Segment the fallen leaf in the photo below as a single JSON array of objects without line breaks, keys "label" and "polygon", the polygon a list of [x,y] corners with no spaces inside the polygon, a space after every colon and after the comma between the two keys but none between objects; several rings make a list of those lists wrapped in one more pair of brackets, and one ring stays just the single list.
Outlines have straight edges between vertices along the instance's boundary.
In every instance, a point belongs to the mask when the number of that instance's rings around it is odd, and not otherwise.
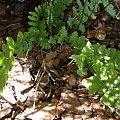
[{"label": "fallen leaf", "polygon": [[77,79],[75,75],[74,74],[70,74],[68,80],[69,85],[72,86],[76,86],[77,84]]},{"label": "fallen leaf", "polygon": [[103,29],[99,29],[95,31],[95,38],[97,38],[99,40],[105,40],[106,34],[106,33]]},{"label": "fallen leaf", "polygon": [[46,63],[46,67],[51,68],[53,68],[54,63],[54,59],[52,60],[51,60],[47,62]]},{"label": "fallen leaf", "polygon": [[46,54],[45,59],[45,61],[49,61],[57,57],[57,52],[56,51],[54,52],[50,51],[50,52]]},{"label": "fallen leaf", "polygon": [[102,24],[99,20],[98,22],[98,26],[93,28],[95,28],[95,38],[97,38],[99,40],[105,40],[106,34],[106,28],[104,24]]},{"label": "fallen leaf", "polygon": [[4,41],[2,37],[0,39],[0,47],[3,45]]},{"label": "fallen leaf", "polygon": [[3,36],[6,31],[6,27],[2,25],[0,25],[0,36],[1,38],[2,34]]},{"label": "fallen leaf", "polygon": [[6,14],[6,7],[1,4],[0,5],[0,16],[2,16]]}]

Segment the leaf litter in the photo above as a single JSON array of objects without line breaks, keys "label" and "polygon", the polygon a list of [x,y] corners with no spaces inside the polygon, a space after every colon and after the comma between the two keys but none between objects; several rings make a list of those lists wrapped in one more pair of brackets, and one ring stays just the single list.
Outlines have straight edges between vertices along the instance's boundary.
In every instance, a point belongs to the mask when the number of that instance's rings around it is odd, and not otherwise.
[{"label": "leaf litter", "polygon": [[[63,120],[72,119],[80,120],[84,119],[107,119],[117,119],[114,114],[113,116],[114,111],[111,111],[108,116],[104,108],[100,105],[99,100],[99,96],[88,96],[88,90],[84,86],[82,83],[82,79],[78,77],[76,73],[77,67],[75,67],[74,63],[69,64],[71,61],[67,55],[63,56],[64,51],[62,50],[66,48],[59,48],[58,52],[54,49],[49,51],[50,52],[39,51],[34,58],[29,59],[29,61],[25,58],[21,58],[21,60],[25,62],[21,66],[20,60],[15,59],[15,64],[13,68],[11,70],[9,74],[9,78],[7,84],[7,85],[4,89],[4,91],[0,100],[1,106],[0,115],[1,119],[7,118],[14,119],[28,119],[39,120],[37,119],[44,120],[55,120],[59,119]],[[50,66],[46,64],[51,61],[59,58],[59,62]],[[26,64],[29,63],[33,63],[30,67]],[[33,55],[35,51],[33,50],[31,54]],[[24,72],[23,74],[22,67],[24,67]],[[73,71],[71,70],[74,65],[74,69]],[[42,61],[38,60],[42,57]],[[71,52],[72,48],[68,50],[71,50],[68,52]],[[47,59],[45,58],[49,56],[51,56]],[[30,61],[35,61],[33,62],[28,62]],[[31,68],[31,72],[30,74],[30,70]],[[9,97],[8,95],[9,92]]]}]

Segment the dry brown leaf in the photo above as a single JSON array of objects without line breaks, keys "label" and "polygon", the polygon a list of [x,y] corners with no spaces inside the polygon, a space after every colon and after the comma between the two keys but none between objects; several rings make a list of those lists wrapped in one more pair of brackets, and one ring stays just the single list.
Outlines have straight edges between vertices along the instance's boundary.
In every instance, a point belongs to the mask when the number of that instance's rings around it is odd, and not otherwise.
[{"label": "dry brown leaf", "polygon": [[53,59],[53,64],[55,67],[59,67],[60,61],[60,59],[58,57],[57,59]]},{"label": "dry brown leaf", "polygon": [[0,36],[1,38],[2,34],[3,36],[6,31],[6,27],[2,25],[0,25]]},{"label": "dry brown leaf", "polygon": [[39,52],[39,55],[38,53],[36,57],[38,61],[41,65],[43,62],[43,57]]},{"label": "dry brown leaf", "polygon": [[63,55],[64,53],[66,57],[69,57],[71,54],[71,47],[67,45],[66,45],[62,52],[63,52]]},{"label": "dry brown leaf", "polygon": [[69,85],[72,86],[76,86],[77,84],[77,79],[75,75],[74,74],[70,74],[68,80]]},{"label": "dry brown leaf", "polygon": [[0,48],[4,43],[4,42],[3,38],[0,38]]},{"label": "dry brown leaf", "polygon": [[54,60],[54,59],[47,62],[46,63],[46,67],[51,68],[53,68],[54,64]]},{"label": "dry brown leaf", "polygon": [[66,57],[65,53],[61,53],[59,56],[59,59],[64,61],[65,62],[66,61]]},{"label": "dry brown leaf", "polygon": [[96,99],[92,99],[94,100],[91,100],[91,107],[95,112],[96,115],[100,115],[102,118],[105,114],[105,111],[104,110],[101,106],[99,102],[100,101]]},{"label": "dry brown leaf", "polygon": [[99,29],[95,31],[95,38],[97,38],[99,40],[105,40],[106,34],[106,33],[103,29]]},{"label": "dry brown leaf", "polygon": [[1,4],[0,5],[0,16],[2,16],[6,14],[6,7]]},{"label": "dry brown leaf", "polygon": [[57,57],[57,52],[56,51],[54,52],[50,51],[50,52],[46,54],[45,59],[45,61],[49,61]]},{"label": "dry brown leaf", "polygon": [[93,38],[94,38],[95,31],[94,30],[86,32],[87,38],[90,38],[88,39]]},{"label": "dry brown leaf", "polygon": [[102,24],[99,20],[98,22],[98,26],[93,28],[95,28],[95,38],[97,38],[99,40],[105,40],[106,34],[106,28],[104,24]]}]

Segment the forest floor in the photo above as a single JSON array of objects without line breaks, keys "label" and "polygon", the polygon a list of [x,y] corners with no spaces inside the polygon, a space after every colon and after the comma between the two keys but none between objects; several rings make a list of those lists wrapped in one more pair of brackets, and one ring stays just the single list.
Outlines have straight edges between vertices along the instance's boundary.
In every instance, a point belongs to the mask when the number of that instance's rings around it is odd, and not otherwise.
[{"label": "forest floor", "polygon": [[[71,56],[73,52],[71,46],[67,45],[61,46],[57,45],[48,51],[42,51],[38,46],[34,45],[32,50],[26,57],[26,55],[20,58],[15,57],[15,61],[14,66],[9,73],[9,77],[5,87],[4,88],[3,92],[0,96],[0,120],[120,120],[120,115],[116,112],[114,108],[110,108],[101,106],[99,100],[99,95],[88,96],[88,89],[84,86],[84,82],[86,78],[81,78],[76,74],[77,68],[76,64],[72,61]],[[16,39],[17,33],[20,31],[25,32],[27,27],[27,14],[28,10],[34,10],[34,6],[39,3],[34,2],[32,3],[27,3],[12,2],[8,3],[0,3],[0,51],[2,46],[5,42],[5,37],[10,36]],[[86,26],[86,32],[83,34],[93,43],[98,42],[105,45],[112,48],[120,49],[120,19],[110,19],[108,20],[104,18],[100,18],[93,21],[91,19]],[[33,5],[29,8],[28,6],[31,4]]]}]

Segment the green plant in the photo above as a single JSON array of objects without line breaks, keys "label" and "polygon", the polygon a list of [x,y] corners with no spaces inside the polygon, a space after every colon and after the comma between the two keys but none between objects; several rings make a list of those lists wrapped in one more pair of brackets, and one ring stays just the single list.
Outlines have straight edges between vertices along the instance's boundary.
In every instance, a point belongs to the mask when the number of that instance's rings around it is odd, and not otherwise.
[{"label": "green plant", "polygon": [[[92,95],[97,93],[101,95],[101,100],[100,98],[101,103],[105,105],[114,107],[120,109],[120,89],[119,91],[120,83],[120,78],[117,74],[120,69],[120,63],[119,65],[120,57],[120,52],[113,49],[106,49],[105,46],[98,44],[92,45],[88,42],[84,36],[78,36],[78,32],[76,30],[80,30],[83,34],[85,32],[85,28],[84,24],[88,21],[89,18],[94,16],[94,13],[99,10],[99,4],[102,4],[107,12],[113,17],[115,17],[116,13],[114,9],[112,4],[107,0],[83,0],[82,2],[78,0],[74,3],[74,1],[70,0],[56,0],[44,3],[40,6],[36,7],[34,12],[30,12],[28,17],[30,21],[29,23],[30,27],[27,32],[21,33],[23,32],[18,33],[16,42],[10,37],[6,37],[7,44],[4,44],[2,47],[3,52],[0,52],[0,92],[1,92],[5,84],[8,77],[8,72],[12,67],[14,62],[14,58],[13,53],[16,52],[20,56],[23,54],[32,50],[32,45],[35,43],[43,49],[50,49],[53,45],[58,44],[64,45],[64,43],[72,45],[77,51],[77,55],[72,56],[78,66],[78,70],[77,72],[81,77],[86,76],[89,70],[93,75],[86,80],[86,81],[89,86],[89,94]],[[63,20],[66,18],[64,11],[72,11],[72,15],[69,15],[67,22]],[[76,29],[74,31],[70,36],[67,31],[68,27]],[[73,7],[69,9],[68,10],[68,6]],[[71,2],[75,4],[72,6]]]},{"label": "green plant", "polygon": [[92,71],[91,72],[93,75],[86,80],[86,86],[88,86],[90,95],[96,94],[100,94],[101,96],[100,100],[101,104],[114,107],[115,108],[120,109],[120,76],[118,76],[118,72],[120,69],[120,62],[119,64],[120,58],[120,51],[118,51],[114,49],[111,48],[107,49],[106,48],[104,45],[97,44],[93,45],[89,42],[86,42],[88,43],[84,46],[79,55],[74,55],[73,58],[76,63],[78,66],[78,70],[77,72],[80,77],[87,75],[88,71]]},{"label": "green plant", "polygon": [[46,28],[47,26],[49,30],[48,31],[48,32],[51,36],[52,32],[52,28],[53,30],[52,26],[53,27],[58,28],[57,33],[60,28],[61,30],[61,27],[65,25],[64,19],[65,15],[64,17],[64,12],[67,8],[67,6],[71,4],[72,0],[54,0],[54,2],[46,2],[41,5],[42,6],[38,5],[38,7],[35,7],[35,11],[33,12],[29,12],[29,14],[28,19],[31,21],[27,23],[31,26],[30,29],[34,27],[34,28],[42,30]]},{"label": "green plant", "polygon": [[[67,24],[70,28],[74,28],[76,30],[80,30],[83,34],[85,31],[85,26],[84,24],[88,21],[90,17],[94,17],[95,16],[94,13],[98,12],[99,8],[99,5],[102,4],[104,8],[104,10],[108,12],[113,18],[116,16],[116,11],[115,13],[114,6],[109,2],[111,1],[105,0],[90,0],[92,1],[87,0],[83,0],[83,2],[82,2],[79,0],[76,1],[72,7],[71,3],[74,1],[70,0],[54,0],[54,2],[46,2],[42,5],[37,7],[35,7],[35,11],[33,12],[29,12],[29,16],[28,17],[30,21],[30,22],[27,23],[32,27],[39,29],[45,29],[47,26],[49,29],[48,33],[51,35],[54,28],[56,28],[59,30],[61,27],[66,26],[66,22],[64,19],[68,16],[65,16],[64,12],[67,11],[71,11],[72,13],[72,15],[69,15],[67,22]],[[69,10],[67,6],[69,6],[71,7]]]},{"label": "green plant", "polygon": [[15,44],[13,39],[9,37],[6,38],[7,44],[3,44],[2,47],[3,52],[0,51],[0,93],[1,93],[3,88],[5,84],[7,79],[8,79],[8,72],[12,67],[14,64],[14,56],[13,55],[15,47]]},{"label": "green plant", "polygon": [[88,20],[90,17],[94,17],[95,16],[94,13],[96,13],[99,9],[99,4],[103,4],[103,5],[105,9],[105,11],[106,11],[114,18],[116,15],[116,13],[112,4],[107,0],[83,0],[83,4],[80,0],[75,1],[77,2],[77,6],[79,7],[73,6],[72,11],[72,16],[70,16],[67,22],[70,28],[75,28],[73,29],[80,30],[83,34],[85,31],[85,25],[84,25]]}]

